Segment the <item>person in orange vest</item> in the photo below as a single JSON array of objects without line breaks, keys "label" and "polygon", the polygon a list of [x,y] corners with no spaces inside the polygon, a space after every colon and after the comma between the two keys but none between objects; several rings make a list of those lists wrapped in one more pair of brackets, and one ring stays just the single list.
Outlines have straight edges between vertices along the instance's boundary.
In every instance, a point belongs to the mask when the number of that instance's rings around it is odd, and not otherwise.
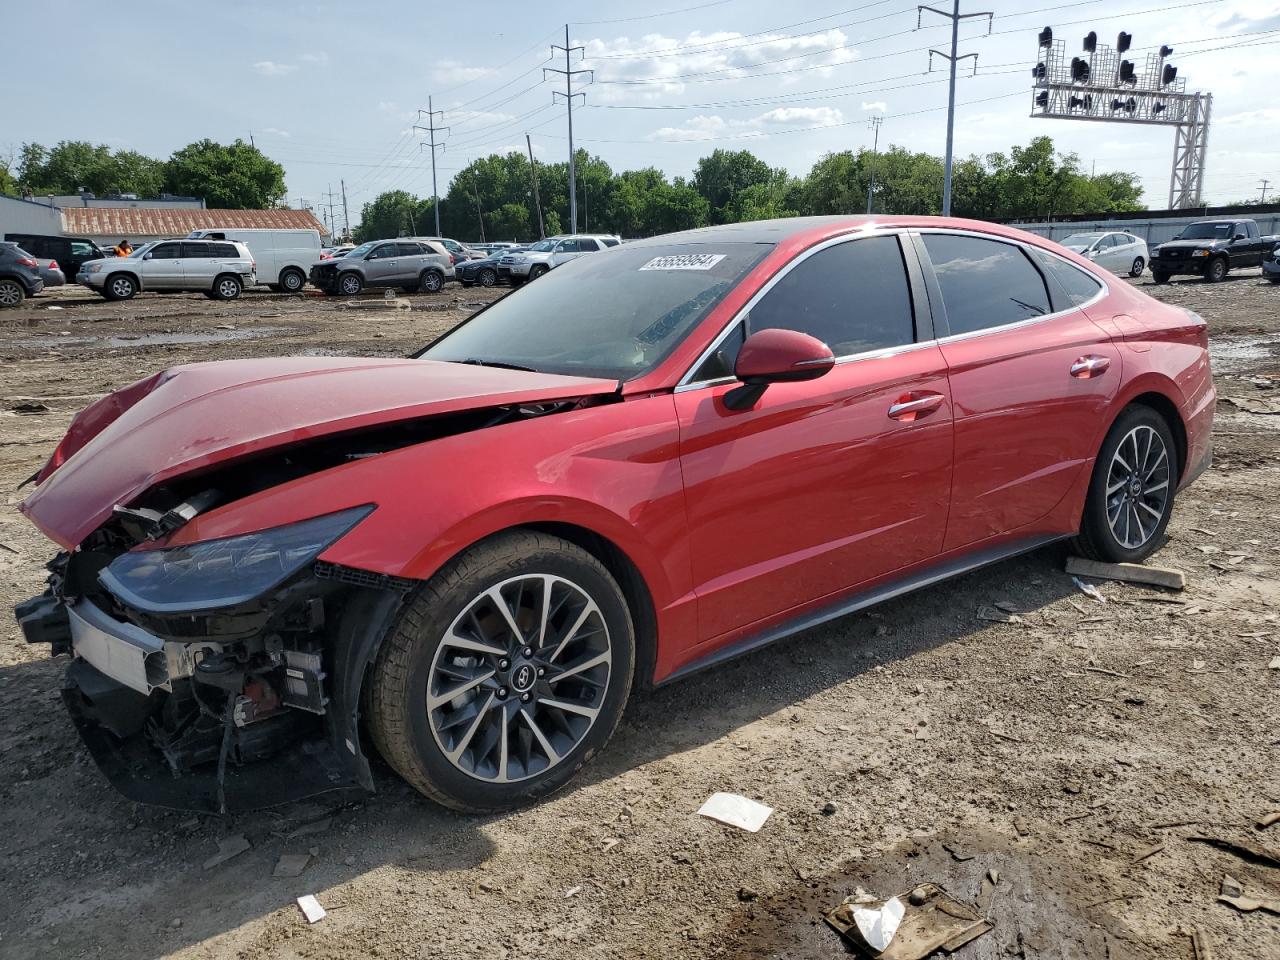
[{"label": "person in orange vest", "polygon": [[114,249],[115,255],[119,257],[127,257],[133,252],[133,248],[127,238],[121,240]]}]

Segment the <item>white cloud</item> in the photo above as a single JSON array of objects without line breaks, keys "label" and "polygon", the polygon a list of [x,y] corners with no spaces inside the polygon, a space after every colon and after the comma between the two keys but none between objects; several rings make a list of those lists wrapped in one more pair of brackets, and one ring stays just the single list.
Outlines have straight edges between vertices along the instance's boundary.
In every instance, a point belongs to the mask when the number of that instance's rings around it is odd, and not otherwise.
[{"label": "white cloud", "polygon": [[887,103],[884,101],[877,101],[869,102],[863,101],[860,107],[865,111],[876,111],[884,114],[887,110]]},{"label": "white cloud", "polygon": [[276,62],[270,60],[257,62],[253,66],[254,71],[263,76],[270,77],[284,76],[290,74],[298,69],[296,65]]},{"label": "white cloud", "polygon": [[[636,39],[621,37],[613,40],[593,39],[585,42],[584,68],[593,69],[603,100],[618,100],[630,98],[652,99],[665,94],[681,93],[686,89],[685,75],[711,73],[718,77],[741,79],[751,74],[774,73],[798,67],[813,68],[816,75],[828,75],[831,67],[855,60],[858,52],[848,48],[849,38],[842,30],[834,29],[808,35],[795,36],[772,34],[747,40],[738,32],[721,31],[705,34],[695,31],[682,39],[652,33]],[[655,82],[639,84],[610,83],[611,81],[651,80]]]},{"label": "white cloud", "polygon": [[432,77],[435,82],[440,83],[458,84],[492,76],[496,73],[495,69],[484,67],[469,67],[458,61],[450,60],[438,61],[432,73]]},{"label": "white cloud", "polygon": [[831,126],[843,122],[843,114],[839,109],[828,107],[780,107],[746,120],[729,120],[717,115],[698,115],[687,120],[680,127],[663,127],[651,134],[649,139],[668,141],[697,141],[711,138],[730,137],[737,139],[749,139],[767,136],[762,128],[794,125],[802,128]]}]

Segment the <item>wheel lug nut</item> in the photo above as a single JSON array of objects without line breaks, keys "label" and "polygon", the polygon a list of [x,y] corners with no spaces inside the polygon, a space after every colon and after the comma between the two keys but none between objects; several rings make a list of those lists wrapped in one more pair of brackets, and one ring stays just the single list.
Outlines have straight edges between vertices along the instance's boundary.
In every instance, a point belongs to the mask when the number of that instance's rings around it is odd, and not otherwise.
[{"label": "wheel lug nut", "polygon": [[545,675],[545,669],[540,667],[537,670],[537,676],[541,677]]},{"label": "wheel lug nut", "polygon": [[522,652],[523,656],[528,657],[532,656],[533,651],[531,647],[524,647]]},{"label": "wheel lug nut", "polygon": [[499,668],[504,670],[509,668],[510,664],[509,660],[505,659],[501,659],[499,662]]},{"label": "wheel lug nut", "polygon": [[497,691],[497,694],[500,699],[504,699],[508,696],[508,692],[507,688],[503,687]]},{"label": "wheel lug nut", "polygon": [[521,699],[523,702],[527,702],[530,700],[531,696],[528,692],[521,695]]}]

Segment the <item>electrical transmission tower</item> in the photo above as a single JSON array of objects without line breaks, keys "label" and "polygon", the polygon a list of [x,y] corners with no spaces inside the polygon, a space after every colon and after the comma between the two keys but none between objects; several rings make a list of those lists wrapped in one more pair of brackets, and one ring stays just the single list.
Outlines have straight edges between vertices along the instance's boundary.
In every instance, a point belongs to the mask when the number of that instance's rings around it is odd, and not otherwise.
[{"label": "electrical transmission tower", "polygon": [[1082,56],[1066,58],[1064,41],[1054,39],[1052,28],[1047,27],[1038,34],[1039,58],[1033,70],[1032,117],[1176,127],[1169,197],[1170,209],[1201,207],[1212,97],[1211,93],[1187,92],[1185,79],[1177,79],[1178,68],[1165,62],[1174,49],[1166,44],[1146,56],[1145,70],[1139,71],[1134,61],[1122,58],[1130,49],[1133,35],[1121,31],[1114,48],[1099,43],[1094,30],[1083,37]]},{"label": "electrical transmission tower", "polygon": [[552,45],[552,56],[557,51],[563,51],[565,66],[563,70],[555,68],[543,68],[545,78],[548,72],[561,75],[565,78],[565,92],[553,91],[553,103],[557,96],[564,96],[567,108],[569,153],[568,167],[569,183],[570,225],[572,234],[577,232],[577,216],[576,185],[572,114],[573,97],[581,96],[585,104],[585,93],[573,91],[573,77],[591,73],[593,81],[593,71],[588,69],[572,70],[571,65],[571,53],[580,52],[585,56],[585,47],[570,47],[569,26],[565,25],[565,45]]},{"label": "electrical transmission tower", "polygon": [[951,41],[949,54],[935,49],[929,49],[929,71],[933,69],[933,59],[935,55],[949,61],[949,88],[942,215],[949,217],[951,210],[954,116],[955,112],[956,70],[958,61],[971,57],[974,61],[973,70],[976,76],[978,53],[958,54],[958,28],[961,20],[986,16],[988,20],[988,34],[990,32],[994,14],[990,12],[960,14],[960,0],[954,0],[952,13],[922,5],[918,6],[918,21],[916,30],[920,29],[923,11],[928,11],[951,20]]},{"label": "electrical transmission tower", "polygon": [[335,202],[335,195],[330,182],[328,191],[323,195],[327,198],[327,202],[323,206],[327,207],[327,221],[329,228],[331,240],[336,239],[337,235],[336,217],[334,212]]},{"label": "electrical transmission tower", "polygon": [[414,125],[413,130],[427,132],[429,140],[419,143],[420,149],[429,149],[431,155],[432,177],[432,191],[434,206],[435,236],[441,236],[439,201],[437,185],[436,162],[437,150],[445,150],[445,142],[437,140],[437,133],[443,133],[448,131],[450,127],[437,125],[437,116],[443,120],[443,111],[434,111],[432,99],[429,96],[429,106],[427,111],[418,110],[418,117],[419,121],[424,115],[428,121],[426,125]]}]

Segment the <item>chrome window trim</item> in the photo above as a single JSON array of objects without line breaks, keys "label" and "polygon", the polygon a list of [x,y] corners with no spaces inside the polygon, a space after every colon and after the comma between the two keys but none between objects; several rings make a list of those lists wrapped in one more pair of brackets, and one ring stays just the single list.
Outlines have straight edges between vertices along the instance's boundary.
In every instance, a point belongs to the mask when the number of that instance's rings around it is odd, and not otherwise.
[{"label": "chrome window trim", "polygon": [[[761,299],[769,293],[778,282],[801,263],[817,253],[836,245],[872,236],[898,236],[907,232],[904,228],[881,228],[875,223],[867,223],[854,231],[831,238],[807,249],[787,263],[764,284],[749,301],[740,308],[698,357],[678,382],[674,389],[677,393],[716,384],[733,382],[737,379],[731,376],[697,381],[691,379],[711,354],[721,345]],[[876,355],[890,355],[923,346],[925,342],[915,342],[910,344],[873,351],[836,357],[835,362],[839,364]],[[904,261],[904,274],[910,290],[910,276]]]},{"label": "chrome window trim", "polygon": [[[1054,257],[1073,269],[1083,272],[1100,284],[1100,290],[1090,299],[1065,309],[1011,323],[889,348],[846,355],[834,359],[836,365],[863,360],[893,356],[924,348],[1012,330],[1058,318],[1093,305],[1110,294],[1110,286],[1104,278],[1082,268],[1056,252],[1012,238],[970,230],[947,228],[899,228],[877,229],[877,224],[868,224],[858,231],[832,238],[808,249],[788,263],[765,284],[733,317],[700,355],[672,391],[678,393],[736,382],[736,378],[729,376],[697,381],[690,380],[693,375],[759,301],[788,273],[804,260],[820,251],[843,242],[850,242],[870,236],[897,236],[914,233],[922,237],[926,234],[944,234],[995,241],[1021,249],[1034,269],[1043,276],[1041,269],[1029,252],[1033,248],[1048,256]],[[1052,300],[1046,277],[1046,292]],[[928,270],[934,270],[930,260]]]}]

